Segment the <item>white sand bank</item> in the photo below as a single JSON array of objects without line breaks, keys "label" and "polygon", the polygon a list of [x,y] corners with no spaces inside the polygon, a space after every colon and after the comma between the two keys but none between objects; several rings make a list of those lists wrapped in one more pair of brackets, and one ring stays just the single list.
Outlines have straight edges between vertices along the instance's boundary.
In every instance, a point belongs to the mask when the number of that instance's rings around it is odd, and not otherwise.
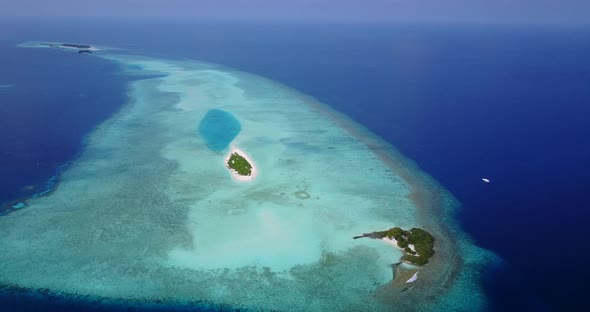
[{"label": "white sand bank", "polygon": [[[391,238],[385,237],[381,239],[388,244],[393,246],[403,251],[403,249],[398,246],[398,243],[396,239],[395,238]],[[415,247],[413,244],[408,244],[408,246],[412,251],[416,252]],[[418,256],[418,254],[415,255]]]},{"label": "white sand bank", "polygon": [[399,247],[397,243],[398,243],[396,239],[392,238],[385,237],[381,239],[381,240],[392,246],[401,250],[403,250],[403,249]]},{"label": "white sand bank", "polygon": [[414,273],[411,278],[410,278],[404,283],[408,284],[406,283],[411,283],[417,280],[418,279],[418,275],[419,271],[415,273]]}]

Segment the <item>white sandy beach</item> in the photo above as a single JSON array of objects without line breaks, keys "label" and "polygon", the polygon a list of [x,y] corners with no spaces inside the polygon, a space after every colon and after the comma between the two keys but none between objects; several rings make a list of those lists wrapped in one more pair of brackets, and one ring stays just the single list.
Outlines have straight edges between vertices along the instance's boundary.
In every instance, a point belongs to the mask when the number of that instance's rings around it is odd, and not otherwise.
[{"label": "white sandy beach", "polygon": [[381,239],[381,240],[392,246],[401,250],[403,249],[399,247],[395,238],[393,238],[385,237]]},{"label": "white sandy beach", "polygon": [[417,272],[415,272],[412,276],[411,278],[410,278],[405,282],[406,284],[411,283],[417,280],[418,279],[418,275],[419,271]]},{"label": "white sandy beach", "polygon": [[[388,244],[393,246],[403,251],[403,249],[398,246],[398,243],[396,239],[395,238],[391,238],[385,237],[381,239]],[[408,244],[408,246],[412,251],[416,252],[415,250],[415,246],[412,244]]]}]

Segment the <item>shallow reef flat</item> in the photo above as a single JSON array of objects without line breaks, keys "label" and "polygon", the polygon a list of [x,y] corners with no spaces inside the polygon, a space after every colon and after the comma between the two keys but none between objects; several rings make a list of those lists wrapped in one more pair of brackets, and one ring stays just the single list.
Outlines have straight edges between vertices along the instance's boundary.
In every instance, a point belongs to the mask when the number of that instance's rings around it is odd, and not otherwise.
[{"label": "shallow reef flat", "polygon": [[[309,97],[265,78],[210,64],[193,61],[172,61],[104,52],[101,56],[117,62],[130,73],[145,71],[162,73],[164,77],[135,81],[129,84],[130,103],[90,135],[84,153],[62,174],[59,186],[47,196],[27,200],[28,207],[0,218],[0,270],[0,284],[36,289],[42,288],[70,295],[94,296],[135,301],[206,304],[231,309],[310,311],[411,311],[476,310],[486,304],[478,283],[480,270],[493,256],[471,244],[458,230],[451,216],[454,198],[391,147],[355,123]],[[420,269],[420,277],[409,290],[393,282],[393,276],[405,268],[394,265],[403,253],[380,240],[351,239],[361,233],[392,228],[424,227],[436,237],[436,254],[428,265]],[[197,132],[200,122],[213,108],[229,112],[240,122],[241,130],[232,143],[252,156],[259,172],[256,179],[244,184],[233,180],[223,161],[228,150],[213,151]]]}]

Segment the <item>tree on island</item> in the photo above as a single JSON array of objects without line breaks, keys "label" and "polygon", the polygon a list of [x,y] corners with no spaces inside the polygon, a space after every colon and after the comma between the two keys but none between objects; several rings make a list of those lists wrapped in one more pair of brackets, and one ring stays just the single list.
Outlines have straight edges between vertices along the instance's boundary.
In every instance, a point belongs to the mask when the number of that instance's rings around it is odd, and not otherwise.
[{"label": "tree on island", "polygon": [[[404,255],[403,260],[417,265],[424,265],[428,263],[430,258],[435,254],[434,247],[434,237],[428,232],[419,228],[413,228],[407,232],[399,227],[395,227],[388,230],[370,233],[367,237],[380,238],[388,237],[388,238],[397,240],[397,245],[407,253]],[[410,243],[414,247],[414,251],[409,247]]]},{"label": "tree on island", "polygon": [[234,170],[239,174],[244,176],[248,176],[251,175],[252,169],[252,165],[242,156],[235,152],[233,153],[232,153],[227,163],[228,167]]}]

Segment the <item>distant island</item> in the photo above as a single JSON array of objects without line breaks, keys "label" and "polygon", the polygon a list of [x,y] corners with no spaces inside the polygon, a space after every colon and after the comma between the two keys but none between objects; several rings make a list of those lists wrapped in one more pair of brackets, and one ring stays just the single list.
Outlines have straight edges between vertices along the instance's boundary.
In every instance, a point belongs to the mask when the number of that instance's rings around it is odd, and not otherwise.
[{"label": "distant island", "polygon": [[428,263],[430,258],[435,254],[434,247],[434,237],[428,232],[419,228],[413,228],[410,230],[404,230],[398,227],[394,227],[384,231],[379,231],[368,233],[364,233],[363,235],[352,237],[355,239],[366,237],[376,239],[384,239],[401,249],[406,253],[403,257],[402,260],[412,264],[422,266]]},{"label": "distant island", "polygon": [[87,49],[91,49],[92,47],[91,45],[83,44],[63,43],[62,44],[56,43],[42,43],[42,45],[44,45],[55,48],[63,47],[66,48]]},{"label": "distant island", "polygon": [[60,45],[63,47],[69,47],[81,49],[88,49],[92,48],[92,46],[83,44],[76,44],[64,43]]},{"label": "distant island", "polygon": [[86,44],[64,43],[41,43],[42,46],[47,46],[53,48],[77,49],[79,54],[91,54],[97,49],[90,45]]},{"label": "distant island", "polygon": [[225,161],[226,166],[230,171],[235,179],[239,181],[249,181],[255,178],[257,174],[257,169],[253,161],[247,154],[240,150],[236,148],[232,148],[228,156],[226,156]]}]

